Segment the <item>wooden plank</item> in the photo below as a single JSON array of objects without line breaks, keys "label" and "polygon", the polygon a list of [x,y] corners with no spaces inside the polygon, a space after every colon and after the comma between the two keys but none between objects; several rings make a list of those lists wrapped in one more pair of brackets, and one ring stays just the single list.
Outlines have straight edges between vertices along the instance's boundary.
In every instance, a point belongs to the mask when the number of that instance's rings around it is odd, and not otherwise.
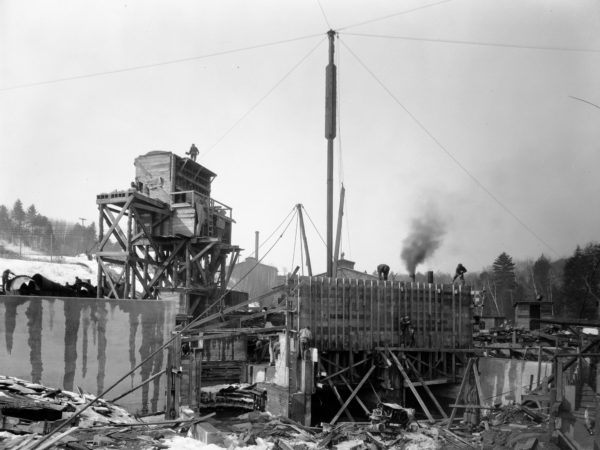
[{"label": "wooden plank", "polygon": [[462,286],[463,285],[459,286],[458,307],[458,343],[461,348],[464,344],[462,337],[463,331],[463,326],[462,305],[463,301],[462,294]]},{"label": "wooden plank", "polygon": [[341,322],[341,345],[342,343],[341,349],[345,350],[348,348],[346,340],[348,323],[347,322],[347,301],[345,293],[345,278],[342,278],[341,281],[342,284],[341,289],[341,311],[342,315]]},{"label": "wooden plank", "polygon": [[330,278],[323,278],[323,293],[326,294],[324,298],[326,299],[327,319],[327,348],[332,350],[333,346],[333,339],[332,332],[333,330],[331,326],[332,320],[333,320],[332,315],[333,307],[331,299],[330,284]]},{"label": "wooden plank", "polygon": [[373,306],[373,282],[371,279],[369,288],[370,292],[369,298],[370,306],[369,322],[370,324],[370,345],[368,346],[372,347],[374,343],[374,338],[373,325],[374,327],[373,318],[374,309]]},{"label": "wooden plank", "polygon": [[324,335],[325,337],[324,329],[327,319],[325,315],[325,311],[323,301],[324,301],[323,296],[323,290],[322,279],[318,277],[318,281],[317,285],[320,293],[319,297],[320,307],[319,311],[320,321],[320,327],[319,348],[325,348],[324,341]]},{"label": "wooden plank", "polygon": [[398,284],[397,286],[398,290],[398,294],[399,302],[398,307],[397,328],[398,332],[397,333],[397,341],[394,345],[399,347],[401,344],[401,322],[403,315],[403,305],[406,309],[406,304],[405,300],[404,295],[405,290]]},{"label": "wooden plank", "polygon": [[367,313],[367,290],[366,281],[360,279],[359,283],[362,285],[361,306],[361,311],[360,322],[362,325],[361,344],[362,342],[361,350],[369,350],[371,347],[371,343],[367,339],[367,319],[366,321]]}]

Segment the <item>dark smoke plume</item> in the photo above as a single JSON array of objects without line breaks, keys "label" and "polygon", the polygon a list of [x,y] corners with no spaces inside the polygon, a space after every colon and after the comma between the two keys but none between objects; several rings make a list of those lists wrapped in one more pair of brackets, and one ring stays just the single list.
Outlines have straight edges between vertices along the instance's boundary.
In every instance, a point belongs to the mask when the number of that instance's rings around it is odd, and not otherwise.
[{"label": "dark smoke plume", "polygon": [[413,219],[411,226],[412,228],[409,235],[403,241],[403,248],[401,254],[401,259],[405,262],[409,275],[414,274],[417,266],[425,261],[428,257],[432,256],[435,251],[440,245],[446,231],[444,223],[434,210],[425,211],[424,216]]}]

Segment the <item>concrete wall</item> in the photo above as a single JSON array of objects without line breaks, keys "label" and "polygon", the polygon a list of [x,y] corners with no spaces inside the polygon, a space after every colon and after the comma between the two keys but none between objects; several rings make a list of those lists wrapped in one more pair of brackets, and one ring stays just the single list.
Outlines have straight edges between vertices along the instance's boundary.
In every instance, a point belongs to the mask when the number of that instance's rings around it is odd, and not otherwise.
[{"label": "concrete wall", "polygon": [[[45,298],[25,296],[0,296],[0,373],[71,391],[78,387],[87,392],[97,395],[138,364],[167,340],[174,325],[177,303],[153,300],[124,300],[65,298]],[[158,411],[164,409],[164,375],[117,402],[132,412]],[[106,398],[111,399],[128,390],[164,368],[166,357],[165,352],[160,352],[109,393]]]},{"label": "concrete wall", "polygon": [[[514,401],[520,403],[522,395],[528,392],[531,378],[533,375],[533,388],[536,387],[538,380],[538,362],[512,359],[494,358],[479,358],[479,368],[485,404],[508,404]],[[541,379],[552,374],[552,364],[548,362],[541,362]]]}]

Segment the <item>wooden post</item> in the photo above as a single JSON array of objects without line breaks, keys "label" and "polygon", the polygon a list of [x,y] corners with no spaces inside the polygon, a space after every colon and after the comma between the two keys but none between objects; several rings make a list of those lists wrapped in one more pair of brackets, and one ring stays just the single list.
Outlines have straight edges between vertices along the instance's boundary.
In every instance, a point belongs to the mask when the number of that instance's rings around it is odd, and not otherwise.
[{"label": "wooden post", "polygon": [[165,420],[173,420],[179,417],[179,408],[181,384],[180,372],[181,360],[181,336],[178,332],[168,349],[166,373],[167,371],[167,398],[165,414]]},{"label": "wooden post", "polygon": [[[100,258],[98,258],[97,281],[97,298],[102,298],[104,294],[104,284],[103,280],[104,275],[104,271],[101,264]],[[98,238],[99,242],[104,242],[104,215],[103,213],[104,205],[99,205],[99,232]],[[103,250],[103,244],[98,249],[99,252]]]},{"label": "wooden post", "polygon": [[474,359],[474,361],[472,365],[475,383],[477,392],[479,399],[479,405],[482,406],[486,406],[483,397],[483,392],[481,384],[480,375],[478,369],[478,360]]},{"label": "wooden post", "polygon": [[[469,358],[468,363],[463,376],[459,390],[454,404],[457,405],[461,405],[460,400],[464,392],[466,386],[468,378],[469,379],[474,361],[474,358]],[[452,410],[447,426],[448,429],[451,425],[455,417],[457,409],[457,406],[455,406]]]}]

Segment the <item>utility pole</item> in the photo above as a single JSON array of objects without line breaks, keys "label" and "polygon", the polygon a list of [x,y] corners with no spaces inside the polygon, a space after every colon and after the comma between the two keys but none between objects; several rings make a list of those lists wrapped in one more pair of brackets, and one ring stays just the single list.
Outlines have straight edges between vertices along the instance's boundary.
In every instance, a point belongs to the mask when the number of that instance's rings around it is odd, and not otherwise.
[{"label": "utility pole", "polygon": [[339,250],[340,246],[342,225],[343,211],[345,195],[345,189],[343,185],[342,185],[340,193],[339,205],[337,226],[336,233],[335,246],[333,264],[333,276],[337,278],[337,274],[339,255]]},{"label": "utility pole", "polygon": [[302,210],[302,204],[297,204],[296,206],[298,213],[301,234],[306,255],[306,263],[309,276],[312,276],[312,269],[310,257],[308,244],[306,235]]},{"label": "utility pole", "polygon": [[336,68],[334,61],[334,51],[335,53],[334,40],[336,34],[334,30],[327,31],[329,42],[329,62],[326,68],[326,94],[325,117],[325,136],[327,140],[327,252],[327,277],[333,277],[333,142],[336,136],[336,109],[337,91]]},{"label": "utility pole", "polygon": [[80,244],[83,250],[85,251],[84,238],[84,234],[85,226],[84,224],[87,219],[83,218],[80,217],[79,220],[81,220],[82,227],[81,236],[81,242]]}]

